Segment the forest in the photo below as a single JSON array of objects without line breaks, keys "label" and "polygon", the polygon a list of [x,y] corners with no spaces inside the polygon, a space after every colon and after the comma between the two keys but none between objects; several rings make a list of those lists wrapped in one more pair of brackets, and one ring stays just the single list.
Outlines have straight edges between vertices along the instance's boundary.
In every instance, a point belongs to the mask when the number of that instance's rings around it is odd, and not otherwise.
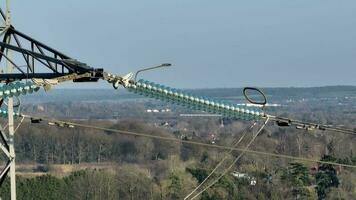
[{"label": "forest", "polygon": [[[227,151],[179,142],[161,140],[77,127],[65,127],[49,125],[46,121],[35,123],[25,120],[16,133],[15,141],[17,165],[17,190],[19,199],[182,199],[207,177],[210,172],[225,155],[231,160],[237,156],[238,152],[227,153]],[[80,123],[120,130],[124,130],[151,135],[225,146],[231,146],[234,139],[241,137],[243,129],[251,125],[249,121],[224,119],[217,117],[181,118],[178,114],[190,111],[175,105],[166,105],[158,101],[130,96],[134,101],[109,101],[94,100],[86,101],[81,100],[68,102],[64,94],[64,98],[45,102],[33,99],[23,106],[22,112],[38,116],[50,116]],[[231,171],[200,196],[201,200],[216,199],[352,199],[356,194],[356,170],[353,168],[247,153],[236,163]],[[331,132],[309,131],[286,127],[279,127],[271,122],[257,138],[250,148],[259,151],[325,161],[329,161],[351,165],[356,165],[356,148],[354,135],[345,135]],[[269,112],[309,121],[317,121],[337,126],[354,127],[356,106],[353,99],[355,91],[347,87],[343,90],[335,89],[336,94],[329,90],[314,88],[313,92],[318,91],[314,96],[310,96],[310,89],[301,90],[300,95],[291,96],[289,92],[284,92],[282,96],[269,93],[273,103],[285,105],[279,108],[267,108]],[[197,91],[209,94],[214,97],[233,101],[243,98],[236,96],[222,95],[221,90],[218,95],[212,91]],[[9,180],[5,180],[0,189],[1,199],[9,199]],[[168,107],[173,111],[169,113],[147,113],[146,109]],[[245,146],[253,133],[248,133],[246,141],[241,141],[240,147]]]}]

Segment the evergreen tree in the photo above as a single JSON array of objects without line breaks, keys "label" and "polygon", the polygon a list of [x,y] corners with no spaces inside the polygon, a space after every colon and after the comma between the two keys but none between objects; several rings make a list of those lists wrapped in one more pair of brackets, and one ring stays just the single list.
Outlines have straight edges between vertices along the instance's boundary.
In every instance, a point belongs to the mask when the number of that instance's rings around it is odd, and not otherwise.
[{"label": "evergreen tree", "polygon": [[171,182],[171,183],[168,188],[169,190],[169,194],[170,199],[174,200],[183,199],[182,193],[182,189],[183,187],[180,179],[179,176],[173,173],[172,173],[169,178]]},{"label": "evergreen tree", "polygon": [[290,166],[285,169],[282,174],[281,179],[291,187],[293,196],[297,199],[304,199],[310,196],[309,191],[305,187],[309,186],[311,181],[307,167],[300,163],[290,163]]},{"label": "evergreen tree", "polygon": [[[325,199],[327,194],[330,190],[331,187],[338,187],[339,183],[339,182],[335,168],[332,165],[328,164],[323,164],[319,166],[319,168],[318,172],[315,176],[316,182],[316,190],[318,197],[319,200]],[[324,161],[334,161],[337,159],[329,155],[324,155],[321,160]]]}]

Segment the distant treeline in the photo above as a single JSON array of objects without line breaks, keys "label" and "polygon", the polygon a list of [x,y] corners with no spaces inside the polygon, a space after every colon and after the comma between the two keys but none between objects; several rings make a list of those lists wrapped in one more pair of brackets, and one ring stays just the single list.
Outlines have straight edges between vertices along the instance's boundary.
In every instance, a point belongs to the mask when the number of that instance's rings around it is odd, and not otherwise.
[{"label": "distant treeline", "polygon": [[[24,98],[27,103],[36,102],[58,102],[81,101],[122,101],[136,99],[142,99],[143,97],[126,91],[125,89],[117,90],[111,89],[55,89],[55,88],[47,92],[42,91],[33,95],[24,96]],[[356,86],[326,86],[324,87],[310,87],[306,88],[300,87],[288,87],[266,88],[261,88],[267,96],[271,96],[281,98],[288,97],[292,98],[297,97],[305,98],[312,97],[332,97],[355,96],[356,90]],[[222,97],[243,97],[242,90],[244,88],[210,88],[208,89],[182,89],[188,92],[194,94],[201,96],[213,97],[217,98]]]}]

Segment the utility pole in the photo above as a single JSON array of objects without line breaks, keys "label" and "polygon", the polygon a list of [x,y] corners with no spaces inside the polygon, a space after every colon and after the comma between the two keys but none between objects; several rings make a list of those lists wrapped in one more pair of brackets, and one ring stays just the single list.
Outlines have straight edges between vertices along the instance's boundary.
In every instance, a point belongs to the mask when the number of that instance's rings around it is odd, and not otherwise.
[{"label": "utility pole", "polygon": [[[9,149],[10,163],[10,172],[9,170],[10,180],[11,200],[16,200],[16,178],[15,157],[14,136],[14,130],[13,101],[13,97],[8,96],[8,101],[8,143]],[[12,73],[13,71],[13,64],[9,61],[12,59],[11,50],[7,49],[6,48],[6,53],[5,53],[8,58],[6,64],[6,73]],[[9,0],[7,0],[6,3],[6,27],[9,27],[11,24],[10,11],[9,4]],[[7,44],[10,44],[11,40],[11,37],[8,37],[6,41]]]},{"label": "utility pole", "polygon": [[[10,179],[11,200],[16,200],[15,153],[14,140],[14,136],[16,129],[14,131],[14,103],[13,96],[38,90],[42,86],[48,89],[51,84],[51,79],[54,85],[59,82],[73,80],[73,82],[96,82],[100,79],[104,79],[104,72],[102,68],[93,68],[66,55],[28,36],[14,28],[11,24],[10,0],[6,0],[6,9],[5,13],[0,7],[0,59],[1,65],[0,80],[1,83],[11,84],[1,86],[4,91],[0,90],[0,105],[7,104],[7,112],[1,114],[8,114],[8,127],[5,131],[0,125],[0,153],[5,155],[7,159],[6,164],[0,171],[0,187],[8,175]],[[19,81],[34,79],[40,81],[36,83],[27,83],[24,87]],[[23,57],[26,64],[21,66],[14,62]],[[10,83],[18,80],[17,84]],[[11,59],[14,55],[15,60]],[[26,46],[31,48],[24,48]]]},{"label": "utility pole", "polygon": [[[11,200],[16,200],[16,184],[15,165],[15,157],[14,138],[14,130],[13,101],[13,97],[8,97],[8,132],[9,138],[8,136],[9,154],[11,159],[10,168],[10,180],[11,196]],[[13,67],[11,63],[11,62],[7,61],[7,73],[11,73],[13,71]],[[10,58],[12,53],[8,49],[6,55]]]}]

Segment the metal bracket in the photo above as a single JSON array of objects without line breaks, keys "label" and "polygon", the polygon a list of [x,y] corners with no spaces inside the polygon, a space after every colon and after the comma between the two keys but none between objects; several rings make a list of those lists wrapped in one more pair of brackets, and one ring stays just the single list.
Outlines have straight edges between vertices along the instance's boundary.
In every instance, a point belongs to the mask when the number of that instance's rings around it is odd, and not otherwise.
[{"label": "metal bracket", "polygon": [[145,68],[139,70],[135,73],[134,80],[136,82],[138,74],[144,71],[147,71],[159,68],[165,67],[169,67],[172,65],[169,63],[164,63],[162,64],[157,66]]}]

